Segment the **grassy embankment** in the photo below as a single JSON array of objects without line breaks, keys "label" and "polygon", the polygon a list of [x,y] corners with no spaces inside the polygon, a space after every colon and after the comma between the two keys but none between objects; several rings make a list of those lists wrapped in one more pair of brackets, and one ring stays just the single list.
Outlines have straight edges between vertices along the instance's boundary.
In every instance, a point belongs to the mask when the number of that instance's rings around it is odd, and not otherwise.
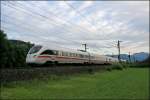
[{"label": "grassy embankment", "polygon": [[108,71],[100,73],[96,72],[95,74],[84,74],[68,76],[58,76],[60,77],[55,76],[43,81],[42,80],[22,81],[23,82],[10,83],[6,86],[1,86],[1,98],[4,99],[83,99],[133,99],[148,99],[149,97],[149,73],[148,68],[128,68],[126,69],[120,70],[116,70]]}]

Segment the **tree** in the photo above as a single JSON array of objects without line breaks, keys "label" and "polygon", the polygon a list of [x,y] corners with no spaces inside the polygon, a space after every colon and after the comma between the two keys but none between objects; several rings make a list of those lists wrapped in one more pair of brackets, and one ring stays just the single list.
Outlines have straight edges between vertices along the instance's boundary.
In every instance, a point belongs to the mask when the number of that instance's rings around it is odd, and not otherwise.
[{"label": "tree", "polygon": [[26,42],[18,40],[8,40],[5,33],[1,30],[0,31],[0,64],[1,68],[14,68],[21,67],[25,67],[27,66],[25,62],[26,56],[29,50],[29,49],[34,45],[29,42],[26,43]]},{"label": "tree", "polygon": [[9,44],[7,40],[6,35],[1,29],[0,32],[0,65],[1,67],[5,67],[6,63],[7,65],[8,55],[7,57],[8,54]]}]

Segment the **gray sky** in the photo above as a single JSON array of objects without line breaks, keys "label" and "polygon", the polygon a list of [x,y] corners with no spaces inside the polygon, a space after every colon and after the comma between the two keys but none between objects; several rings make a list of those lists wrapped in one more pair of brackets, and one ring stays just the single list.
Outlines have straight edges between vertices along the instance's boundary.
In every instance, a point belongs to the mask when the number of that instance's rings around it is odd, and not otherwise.
[{"label": "gray sky", "polygon": [[79,49],[83,49],[82,43],[87,43],[90,52],[96,52],[102,54],[117,54],[117,47],[116,49],[117,40],[121,40],[121,53],[127,53],[130,51],[131,53],[142,52],[149,52],[149,5],[148,1],[2,1],[1,8],[1,26],[2,30],[4,30],[7,35],[9,39],[17,39],[25,41],[29,41],[33,43],[38,44],[52,46],[59,46],[68,48]]}]

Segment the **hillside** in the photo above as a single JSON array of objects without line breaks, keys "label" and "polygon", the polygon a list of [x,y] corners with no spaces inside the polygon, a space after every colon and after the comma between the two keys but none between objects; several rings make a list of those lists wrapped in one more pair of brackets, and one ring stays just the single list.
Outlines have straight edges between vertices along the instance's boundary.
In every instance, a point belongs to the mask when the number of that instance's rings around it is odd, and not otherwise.
[{"label": "hillside", "polygon": [[10,43],[17,46],[32,46],[35,45],[29,42],[26,42],[19,40],[9,40]]},{"label": "hillside", "polygon": [[[133,60],[137,61],[141,61],[140,62],[145,60],[149,57],[149,53],[143,52],[138,52],[140,53],[135,53],[132,55],[131,56],[131,61],[135,61]],[[122,54],[120,55],[121,59],[128,60],[129,60],[129,58],[127,54]],[[118,55],[113,55],[114,58],[118,58]],[[106,56],[111,56],[112,58],[112,55],[108,55]]]}]

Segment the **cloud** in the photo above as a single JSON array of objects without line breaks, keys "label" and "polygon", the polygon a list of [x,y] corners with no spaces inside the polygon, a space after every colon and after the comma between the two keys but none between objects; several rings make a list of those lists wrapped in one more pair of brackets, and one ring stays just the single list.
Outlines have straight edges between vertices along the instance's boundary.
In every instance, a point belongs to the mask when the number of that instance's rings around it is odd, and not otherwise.
[{"label": "cloud", "polygon": [[82,4],[77,10],[80,11],[84,10],[89,7],[93,4],[93,1],[84,1]]},{"label": "cloud", "polygon": [[[98,53],[102,54],[111,53],[117,53],[117,48],[113,46],[117,44],[117,40],[122,40],[122,42],[127,47],[122,50],[122,52],[126,52],[130,51],[138,52],[143,51],[148,52],[148,48],[149,32],[149,6],[146,1],[131,1],[133,2],[127,1],[122,2],[120,1],[106,1],[108,2],[102,1],[13,1],[5,2],[7,1],[2,1],[1,17],[4,22],[1,22],[3,30],[7,32],[8,38],[22,40],[26,41],[30,41],[34,43],[45,45],[61,46],[69,48],[82,48],[81,44],[86,42],[89,47],[89,51]],[[72,5],[76,9],[72,9],[68,4]]]}]

